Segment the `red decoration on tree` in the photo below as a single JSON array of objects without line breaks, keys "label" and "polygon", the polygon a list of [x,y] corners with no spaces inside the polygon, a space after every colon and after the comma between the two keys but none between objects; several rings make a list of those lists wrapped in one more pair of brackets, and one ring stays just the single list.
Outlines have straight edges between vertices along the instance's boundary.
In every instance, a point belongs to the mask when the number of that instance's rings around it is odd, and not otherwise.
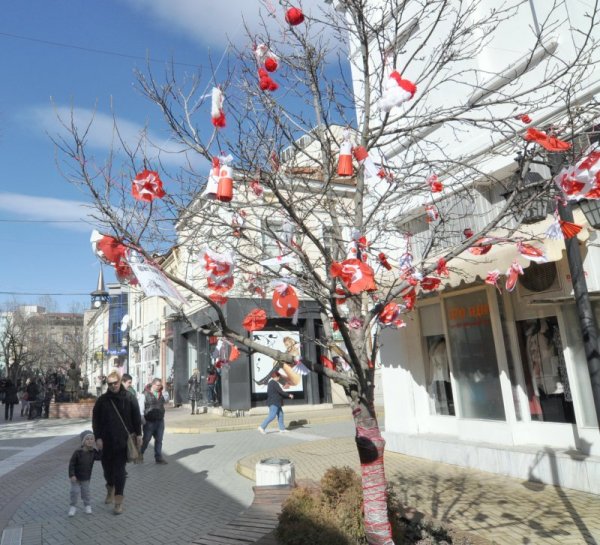
[{"label": "red decoration on tree", "polygon": [[273,308],[278,315],[289,318],[293,317],[296,313],[299,307],[299,301],[295,290],[289,285],[282,282],[277,286],[275,288],[272,299]]},{"label": "red decoration on tree", "polygon": [[132,183],[132,194],[135,199],[150,202],[155,198],[163,198],[166,194],[163,188],[163,184],[159,177],[158,172],[145,169],[136,175]]},{"label": "red decoration on tree", "polygon": [[472,246],[468,250],[471,254],[476,255],[484,255],[488,253],[492,249],[492,245],[490,242],[493,240],[489,238],[481,238]]},{"label": "red decoration on tree", "polygon": [[207,296],[217,304],[222,305],[226,303],[227,303],[228,299],[227,297],[218,293],[211,293]]},{"label": "red decoration on tree", "polygon": [[507,277],[506,284],[505,282],[505,287],[507,291],[512,292],[516,285],[519,276],[524,274],[523,270],[519,263],[515,261],[509,268],[506,273]]},{"label": "red decoration on tree", "polygon": [[328,358],[327,357],[322,355],[320,358],[321,359],[321,363],[324,367],[329,369],[334,370],[336,369],[335,364]]},{"label": "red decoration on tree", "polygon": [[569,239],[575,236],[582,230],[582,226],[574,223],[563,220],[560,220],[560,227],[562,232],[565,239]]},{"label": "red decoration on tree", "polygon": [[377,289],[374,279],[374,273],[370,266],[358,259],[347,259],[340,263],[334,261],[330,268],[330,274],[332,278],[340,278],[347,288],[350,293],[357,294],[366,291],[372,291]]},{"label": "red decoration on tree", "polygon": [[387,270],[391,270],[392,268],[391,264],[389,263],[385,254],[385,253],[382,252],[378,254],[378,259],[380,264]]},{"label": "red decoration on tree", "polygon": [[268,57],[265,61],[265,69],[269,72],[273,72],[277,70],[278,66],[278,63],[275,57]]},{"label": "red decoration on tree", "polygon": [[225,114],[223,108],[224,99],[222,91],[217,87],[213,87],[212,91],[211,114],[212,124],[217,128],[222,128],[226,126],[226,121]]},{"label": "red decoration on tree", "polygon": [[522,114],[518,116],[515,118],[526,124],[528,124],[532,122],[532,121],[531,117],[527,114]]},{"label": "red decoration on tree", "polygon": [[352,151],[352,144],[350,140],[350,134],[348,130],[345,130],[344,133],[343,140],[340,146],[339,156],[338,163],[338,176],[343,177],[351,177],[353,174]]},{"label": "red decoration on tree", "polygon": [[448,277],[449,275],[449,271],[447,267],[447,263],[445,259],[443,258],[439,258],[436,268],[436,273],[440,276],[444,276]]},{"label": "red decoration on tree", "polygon": [[255,309],[247,314],[242,323],[242,325],[246,330],[250,332],[264,329],[267,322],[267,318],[266,311],[262,309]]},{"label": "red decoration on tree", "polygon": [[389,112],[393,107],[398,106],[404,102],[413,98],[417,89],[416,85],[410,81],[402,78],[399,72],[393,70],[384,83],[385,87],[379,102],[379,109],[383,112]]},{"label": "red decoration on tree", "polygon": [[420,284],[423,290],[428,291],[432,291],[438,288],[442,281],[438,278],[430,277],[424,277],[420,282]]},{"label": "red decoration on tree", "polygon": [[463,234],[467,240],[468,239],[471,238],[474,234],[473,230],[470,228],[466,228],[463,230]]},{"label": "red decoration on tree", "polygon": [[274,91],[278,89],[278,84],[272,79],[267,71],[263,67],[258,69],[259,82],[259,86],[261,90],[266,91]]},{"label": "red decoration on tree", "polygon": [[292,26],[300,25],[304,20],[304,16],[301,9],[294,7],[290,7],[286,12],[285,18],[286,22]]},{"label": "red decoration on tree", "polygon": [[437,193],[442,191],[443,190],[443,186],[436,175],[432,174],[427,180],[427,184],[428,184],[432,193]]},{"label": "red decoration on tree", "polygon": [[517,249],[519,253],[528,259],[537,263],[546,263],[547,259],[542,249],[536,247],[527,243],[519,242],[517,245]]},{"label": "red decoration on tree", "polygon": [[538,144],[548,151],[553,152],[559,152],[568,150],[571,148],[571,144],[563,141],[554,136],[547,134],[532,127],[529,127],[524,137],[526,141],[534,142]]}]

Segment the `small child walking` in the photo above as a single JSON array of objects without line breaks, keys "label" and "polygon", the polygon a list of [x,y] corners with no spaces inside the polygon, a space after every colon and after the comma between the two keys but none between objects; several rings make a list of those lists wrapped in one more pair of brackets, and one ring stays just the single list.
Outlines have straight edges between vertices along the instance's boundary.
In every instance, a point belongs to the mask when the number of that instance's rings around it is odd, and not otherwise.
[{"label": "small child walking", "polygon": [[76,506],[80,494],[83,502],[86,514],[92,514],[90,491],[90,483],[94,460],[101,460],[101,454],[95,447],[95,438],[92,430],[85,430],[80,435],[82,446],[75,451],[70,459],[69,468],[69,477],[71,485],[70,492],[70,507],[67,515],[72,518],[76,513]]}]

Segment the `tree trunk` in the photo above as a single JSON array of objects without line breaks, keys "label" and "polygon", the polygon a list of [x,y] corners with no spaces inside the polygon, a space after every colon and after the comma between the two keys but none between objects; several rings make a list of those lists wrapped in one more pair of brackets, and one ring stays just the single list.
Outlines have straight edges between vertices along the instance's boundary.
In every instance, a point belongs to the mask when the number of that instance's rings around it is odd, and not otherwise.
[{"label": "tree trunk", "polygon": [[356,443],[361,465],[362,486],[363,490],[364,519],[365,533],[369,545],[393,545],[391,526],[389,520],[387,506],[386,481],[384,469],[384,460],[383,455],[385,442],[381,435],[377,420],[374,415],[374,410],[370,410],[362,403],[351,405],[356,428]]}]

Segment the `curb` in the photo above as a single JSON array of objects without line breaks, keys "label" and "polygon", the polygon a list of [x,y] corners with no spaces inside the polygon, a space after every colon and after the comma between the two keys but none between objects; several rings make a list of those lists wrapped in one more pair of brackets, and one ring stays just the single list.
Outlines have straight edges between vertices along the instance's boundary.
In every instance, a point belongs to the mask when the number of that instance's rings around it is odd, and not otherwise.
[{"label": "curb", "polygon": [[[252,430],[256,428],[262,420],[257,419],[256,422],[243,424],[224,426],[188,427],[168,427],[167,432],[175,434],[194,434],[215,433],[239,431]],[[296,420],[292,420],[287,424],[289,429],[297,428],[308,425],[346,421],[351,421],[351,415],[345,416],[338,416],[323,417],[309,418],[303,418]]]}]

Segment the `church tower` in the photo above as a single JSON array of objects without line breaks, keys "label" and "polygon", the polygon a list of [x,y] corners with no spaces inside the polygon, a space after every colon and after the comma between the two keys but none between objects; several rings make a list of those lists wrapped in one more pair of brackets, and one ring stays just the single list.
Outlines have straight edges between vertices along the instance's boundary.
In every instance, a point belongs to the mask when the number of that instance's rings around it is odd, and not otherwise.
[{"label": "church tower", "polygon": [[102,266],[100,268],[96,290],[91,293],[91,307],[95,309],[100,307],[108,302],[109,295],[105,288],[103,275],[103,271]]}]

